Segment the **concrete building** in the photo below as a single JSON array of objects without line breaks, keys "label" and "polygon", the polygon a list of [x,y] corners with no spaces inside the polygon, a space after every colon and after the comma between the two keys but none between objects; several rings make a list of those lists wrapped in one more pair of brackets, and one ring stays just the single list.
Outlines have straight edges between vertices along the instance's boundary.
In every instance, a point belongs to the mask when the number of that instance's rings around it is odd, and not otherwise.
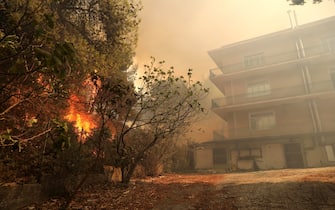
[{"label": "concrete building", "polygon": [[222,93],[224,97],[212,99],[212,110],[226,122],[227,128],[223,135],[216,135],[213,141],[196,145],[194,151],[195,169],[234,170],[259,170],[290,168],[317,167],[335,165],[335,45],[335,16],[325,19],[243,41],[209,51],[210,56],[216,64],[218,68],[210,70],[210,79]]}]

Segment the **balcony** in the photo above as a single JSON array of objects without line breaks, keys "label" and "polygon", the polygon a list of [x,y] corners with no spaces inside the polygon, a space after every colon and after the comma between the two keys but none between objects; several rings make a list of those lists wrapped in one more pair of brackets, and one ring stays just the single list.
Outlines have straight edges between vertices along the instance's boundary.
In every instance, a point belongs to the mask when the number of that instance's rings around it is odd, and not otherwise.
[{"label": "balcony", "polygon": [[212,109],[233,107],[234,106],[241,106],[255,104],[274,103],[281,102],[285,100],[291,100],[309,97],[318,96],[328,93],[334,93],[334,85],[332,81],[328,80],[327,81],[317,82],[308,84],[306,88],[304,85],[273,89],[266,95],[256,96],[252,97],[247,94],[241,94],[237,95],[218,98],[212,100]]},{"label": "balcony", "polygon": [[227,134],[222,130],[214,130],[213,133],[213,139],[216,140],[222,140],[227,138]]},{"label": "balcony", "polygon": [[312,121],[307,121],[302,124],[300,123],[298,127],[295,122],[289,121],[287,121],[286,124],[281,125],[277,125],[274,127],[270,129],[257,131],[253,130],[251,130],[249,126],[243,126],[237,125],[236,127],[232,126],[231,125],[228,129],[228,133],[226,139],[220,139],[223,140],[230,140],[248,138],[258,138],[260,137],[264,139],[264,140],[271,139],[271,137],[291,135],[308,135],[314,133],[313,126],[311,122]]},{"label": "balcony", "polygon": [[307,61],[313,59],[318,58],[325,55],[334,54],[335,50],[331,48],[327,48],[321,45],[316,45],[318,46],[313,46],[304,48],[304,52],[298,52],[297,50],[289,51],[283,53],[266,56],[267,55],[262,55],[262,62],[257,62],[258,65],[248,65],[244,62],[221,66],[217,68],[210,69],[210,80],[218,76],[230,74],[240,72],[251,71],[261,69],[270,68],[274,66],[299,62]]}]

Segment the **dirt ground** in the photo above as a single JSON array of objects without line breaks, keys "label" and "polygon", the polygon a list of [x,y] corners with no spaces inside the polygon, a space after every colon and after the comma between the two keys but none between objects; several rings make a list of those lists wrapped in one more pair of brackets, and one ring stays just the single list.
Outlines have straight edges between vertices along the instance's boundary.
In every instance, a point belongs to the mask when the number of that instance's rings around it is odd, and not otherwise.
[{"label": "dirt ground", "polygon": [[[93,186],[80,192],[71,205],[71,209],[127,209],[131,210],[138,209],[176,210],[197,209],[255,209],[259,210],[266,209],[295,209],[308,210],[327,209],[331,210],[335,209],[335,167],[326,167],[328,168],[306,169],[293,169],[239,173],[198,175],[200,174],[189,175],[167,174],[160,177],[135,180],[127,187],[122,187],[113,185]],[[52,199],[42,204],[38,204],[25,208],[28,209],[58,209],[60,203],[58,199]]]}]

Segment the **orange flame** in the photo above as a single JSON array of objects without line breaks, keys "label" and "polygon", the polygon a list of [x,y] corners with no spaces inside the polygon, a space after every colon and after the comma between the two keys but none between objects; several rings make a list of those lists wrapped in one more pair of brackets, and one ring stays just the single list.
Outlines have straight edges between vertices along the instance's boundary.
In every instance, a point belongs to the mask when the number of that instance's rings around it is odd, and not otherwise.
[{"label": "orange flame", "polygon": [[92,130],[93,129],[97,127],[92,114],[91,114],[86,111],[85,113],[85,108],[83,104],[76,95],[71,95],[70,99],[69,100],[70,105],[68,113],[64,118],[70,122],[74,122],[74,126],[76,127],[77,131],[81,136],[82,137],[80,141],[85,141],[87,137],[91,134]]}]

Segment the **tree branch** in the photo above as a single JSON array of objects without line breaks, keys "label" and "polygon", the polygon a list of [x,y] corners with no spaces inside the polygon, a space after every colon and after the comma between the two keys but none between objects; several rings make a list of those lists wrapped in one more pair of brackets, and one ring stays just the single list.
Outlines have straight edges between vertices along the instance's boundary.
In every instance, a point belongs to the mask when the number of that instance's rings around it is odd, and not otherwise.
[{"label": "tree branch", "polygon": [[19,105],[21,103],[28,100],[29,99],[25,99],[21,100],[12,105],[5,110],[1,113],[0,112],[0,116],[3,116],[4,115],[12,109]]},{"label": "tree branch", "polygon": [[12,135],[13,139],[19,140],[21,142],[25,143],[29,141],[33,140],[50,132],[50,130],[51,132],[53,128],[50,128],[36,135],[29,138],[23,139],[22,139],[17,136],[13,136]]}]

